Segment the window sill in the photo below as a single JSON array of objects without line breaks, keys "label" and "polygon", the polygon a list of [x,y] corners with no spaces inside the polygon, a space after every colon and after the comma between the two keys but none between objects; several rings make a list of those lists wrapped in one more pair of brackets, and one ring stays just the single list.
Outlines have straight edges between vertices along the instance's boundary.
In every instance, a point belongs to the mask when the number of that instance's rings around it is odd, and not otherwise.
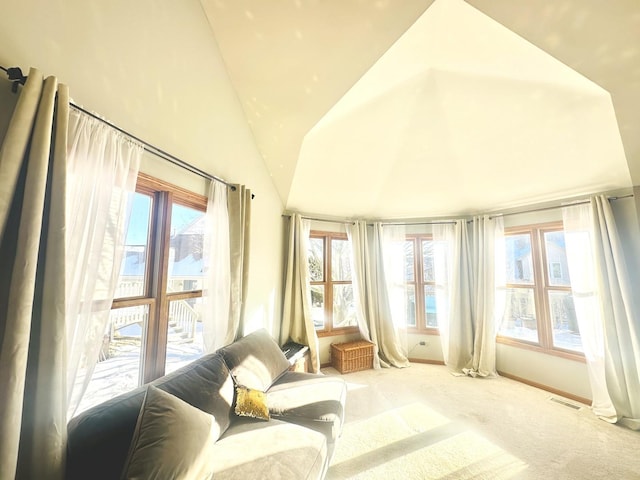
[{"label": "window sill", "polygon": [[495,342],[513,347],[537,352],[543,354],[555,356],[574,361],[586,363],[586,359],[583,353],[575,352],[553,348],[548,348],[532,343],[507,337],[497,336]]},{"label": "window sill", "polygon": [[316,330],[316,333],[319,338],[326,337],[342,335],[358,334],[359,332],[358,327],[347,327],[343,328],[328,330]]}]

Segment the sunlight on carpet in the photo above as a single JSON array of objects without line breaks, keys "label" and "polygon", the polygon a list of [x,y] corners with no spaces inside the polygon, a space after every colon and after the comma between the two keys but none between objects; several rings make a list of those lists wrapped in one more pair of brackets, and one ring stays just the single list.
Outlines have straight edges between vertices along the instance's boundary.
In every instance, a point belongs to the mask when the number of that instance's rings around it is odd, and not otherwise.
[{"label": "sunlight on carpet", "polygon": [[327,476],[327,480],[352,479],[440,479],[444,480],[465,479],[509,479],[526,468],[526,464],[458,422],[453,422],[422,403],[415,403],[403,407],[387,411],[365,420],[345,424],[343,433]]}]

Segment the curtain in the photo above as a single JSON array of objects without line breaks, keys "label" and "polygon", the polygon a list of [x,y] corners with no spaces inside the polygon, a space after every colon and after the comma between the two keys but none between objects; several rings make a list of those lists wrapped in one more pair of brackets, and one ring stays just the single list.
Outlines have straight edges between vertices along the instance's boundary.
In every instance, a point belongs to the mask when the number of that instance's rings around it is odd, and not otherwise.
[{"label": "curtain", "polygon": [[472,315],[474,322],[474,345],[471,366],[462,370],[467,375],[484,377],[497,375],[496,370],[496,345],[495,341],[498,325],[503,313],[503,305],[497,303],[496,290],[499,284],[496,280],[497,266],[500,259],[504,259],[504,230],[502,217],[491,217],[484,215],[473,219],[471,240],[472,250],[471,255],[473,295]]},{"label": "curtain", "polygon": [[[566,207],[563,211],[565,222],[565,232],[569,230],[567,248],[572,287],[575,281],[578,287],[586,289],[585,300],[578,289],[573,300],[584,306],[579,313],[576,305],[580,331],[587,360],[594,399],[594,412],[606,420],[620,423],[635,430],[640,430],[640,377],[638,370],[640,363],[640,333],[638,329],[638,305],[632,291],[621,245],[611,207],[606,196],[596,196],[591,198],[588,212],[579,206]],[[581,256],[570,250],[584,252]],[[595,297],[599,305],[594,309]],[[584,311],[589,307],[596,312]],[[575,278],[580,275],[589,279]]]},{"label": "curtain", "polygon": [[[404,304],[404,284],[402,279],[402,298],[397,302],[392,302],[389,295],[388,284],[393,282],[393,276],[389,277],[385,274],[384,237],[381,224],[377,223],[372,227],[370,236],[366,221],[358,221],[351,225],[347,225],[347,233],[352,247],[354,296],[359,329],[362,337],[372,342],[377,353],[374,357],[374,368],[394,366],[399,367],[407,367],[409,363],[396,326],[393,321],[392,310],[392,304],[402,309]],[[396,307],[396,321],[402,322],[404,312],[398,312]],[[394,261],[392,254],[386,262],[387,266]],[[400,267],[404,266],[404,260],[400,259]]]},{"label": "curtain", "polygon": [[289,341],[309,346],[312,372],[320,372],[319,343],[311,316],[310,303],[310,286],[308,270],[308,241],[310,230],[310,222],[302,219],[299,214],[295,213],[290,216],[288,238],[288,247],[286,259],[283,310],[280,337],[280,344],[283,345]]},{"label": "curtain", "polygon": [[203,335],[205,352],[213,352],[224,345],[230,335],[235,336],[234,327],[231,321],[230,308],[230,277],[231,273],[230,260],[230,241],[228,199],[228,188],[225,184],[212,180],[210,184],[205,221],[205,230],[203,260],[205,271],[203,290]]},{"label": "curtain", "polygon": [[449,242],[450,271],[446,278],[449,288],[449,315],[441,325],[441,319],[438,315],[439,327],[441,331],[441,339],[445,362],[454,373],[460,373],[472,363],[474,339],[474,324],[472,312],[473,296],[473,280],[471,272],[471,251],[466,220],[456,220],[452,231],[434,229],[434,240]]},{"label": "curtain", "polygon": [[[456,231],[455,222],[437,224],[433,226],[433,251],[435,286],[436,312],[438,331],[439,331],[444,363],[449,366],[452,362],[449,357],[450,351],[450,318],[449,313],[452,291],[451,289],[454,257],[453,252],[455,244]],[[470,355],[463,355],[465,366]],[[471,343],[467,342],[470,352]],[[452,350],[456,352],[456,345]]]},{"label": "curtain", "polygon": [[0,426],[0,478],[63,478],[66,440],[65,327],[65,216],[67,128],[69,113],[69,96],[67,87],[58,83],[55,77],[45,79],[37,69],[31,69],[17,103],[0,150],[0,407],[3,411]]},{"label": "curtain", "polygon": [[454,373],[472,376],[490,377],[496,375],[495,340],[497,329],[504,310],[504,231],[502,217],[477,216],[472,219],[469,229],[467,220],[456,220],[453,228],[442,226],[434,229],[434,240],[447,243],[447,248],[442,253],[446,258],[438,262],[450,262],[450,270],[443,274],[441,269],[435,273],[448,288],[443,298],[449,297],[448,314],[441,325],[438,317],[445,362]]},{"label": "curtain", "polygon": [[228,193],[228,204],[230,247],[230,328],[224,342],[225,346],[244,335],[245,300],[247,296],[250,248],[251,191],[243,185],[236,185]]},{"label": "curtain", "polygon": [[68,160],[67,249],[69,253],[67,260],[67,280],[69,287],[67,295],[68,393],[68,417],[73,416],[90,381],[102,347],[123,257],[128,215],[134,193],[143,147],[105,124],[76,109],[71,109],[69,125]]},{"label": "curtain", "polygon": [[597,274],[594,258],[593,233],[592,210],[590,204],[581,204],[563,208],[563,224],[566,246],[566,250],[572,293],[581,341],[587,364],[587,368],[592,394],[592,410],[598,416],[611,422],[615,421],[615,411],[607,390],[605,376],[605,359],[604,330],[597,283]]}]

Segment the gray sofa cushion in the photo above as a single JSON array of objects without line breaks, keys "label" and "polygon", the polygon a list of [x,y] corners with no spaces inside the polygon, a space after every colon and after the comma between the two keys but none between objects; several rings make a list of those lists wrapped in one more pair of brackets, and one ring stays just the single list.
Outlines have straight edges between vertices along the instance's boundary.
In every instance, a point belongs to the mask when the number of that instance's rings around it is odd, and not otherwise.
[{"label": "gray sofa cushion", "polygon": [[331,455],[335,442],[341,432],[344,419],[344,409],[347,391],[346,383],[341,377],[324,376],[308,373],[287,371],[271,387],[267,393],[267,403],[271,417],[304,426],[324,434],[327,439]]},{"label": "gray sofa cushion", "polygon": [[219,480],[256,480],[273,479],[288,480],[319,479],[323,478],[328,462],[326,440],[324,436],[314,431],[289,423],[272,420],[267,422],[250,419],[238,419],[223,435],[216,443],[214,449],[214,479]]},{"label": "gray sofa cushion", "polygon": [[213,479],[213,467],[214,461],[213,450],[220,433],[213,416],[190,405],[177,397],[150,385],[147,390],[134,433],[125,467],[121,479],[170,479],[175,480],[186,479]]},{"label": "gray sofa cushion", "polygon": [[[80,480],[93,479],[117,479],[122,471],[147,387],[143,386],[114,398],[83,412],[72,419],[68,425],[67,466],[67,478]],[[233,402],[234,388],[229,372],[221,356],[215,353],[203,357],[178,370],[153,382],[155,386],[214,416],[221,433],[227,429],[233,416],[231,406]]]},{"label": "gray sofa cushion", "polygon": [[273,382],[283,374],[290,366],[288,361],[278,345],[265,329],[260,329],[218,350],[222,355],[236,383],[249,388],[266,392]]}]

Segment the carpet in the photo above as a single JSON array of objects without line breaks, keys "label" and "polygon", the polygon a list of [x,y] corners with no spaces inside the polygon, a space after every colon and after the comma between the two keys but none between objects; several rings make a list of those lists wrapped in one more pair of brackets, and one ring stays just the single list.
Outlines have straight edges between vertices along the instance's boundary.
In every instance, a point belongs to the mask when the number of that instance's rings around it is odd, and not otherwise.
[{"label": "carpet", "polygon": [[[469,479],[566,480],[581,480],[640,479],[640,460],[638,454],[640,433],[599,420],[587,406],[503,377],[488,379],[452,376],[446,367],[437,365],[413,364],[409,368],[369,370],[342,375],[347,382],[348,389],[344,427],[327,474],[327,480],[356,479],[379,480],[465,480]],[[329,366],[322,371],[328,375],[341,375]]]}]

